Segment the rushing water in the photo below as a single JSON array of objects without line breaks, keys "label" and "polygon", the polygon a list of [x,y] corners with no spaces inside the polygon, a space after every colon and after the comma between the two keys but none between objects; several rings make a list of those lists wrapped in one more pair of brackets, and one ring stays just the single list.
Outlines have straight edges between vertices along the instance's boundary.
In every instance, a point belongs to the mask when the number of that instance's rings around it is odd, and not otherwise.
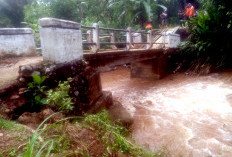
[{"label": "rushing water", "polygon": [[173,74],[161,80],[155,81],[151,81],[140,79],[130,79],[130,71],[127,69],[121,69],[101,74],[102,84],[104,90],[111,91],[114,99],[121,102],[133,116],[134,121],[132,133],[137,142],[150,150],[155,151],[165,148],[168,155],[166,156],[192,156],[196,157],[207,156],[219,156],[232,157],[232,72],[219,73],[208,76],[188,76],[184,74]]}]

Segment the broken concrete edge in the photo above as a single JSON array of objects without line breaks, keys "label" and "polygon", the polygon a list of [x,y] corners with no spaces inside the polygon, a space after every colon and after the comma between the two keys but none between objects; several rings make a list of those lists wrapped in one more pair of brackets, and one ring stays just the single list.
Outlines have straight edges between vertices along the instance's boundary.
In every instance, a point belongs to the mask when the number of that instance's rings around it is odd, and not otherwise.
[{"label": "broken concrete edge", "polygon": [[39,19],[39,25],[44,28],[49,27],[60,28],[71,29],[75,29],[79,30],[81,27],[82,26],[78,23],[71,21],[59,19],[53,18],[41,18],[43,19]]},{"label": "broken concrete edge", "polygon": [[[47,78],[43,84],[43,86],[47,86],[47,90],[56,88],[60,81],[66,81],[68,77],[73,79],[69,84],[70,84],[69,96],[71,97],[74,104],[74,109],[66,115],[82,115],[91,110],[94,112],[98,111],[112,104],[112,94],[109,92],[103,92],[102,89],[100,79],[100,74],[94,69],[88,66],[83,60],[65,64],[55,64],[47,62],[38,63],[22,66],[20,66],[19,71],[19,76],[17,81],[8,88],[1,90],[0,98],[2,103],[7,105],[10,111],[7,115],[15,115],[20,116],[22,109],[26,109],[31,110],[27,106],[30,102],[31,97],[28,97],[29,94],[25,95],[25,92],[28,88],[28,83],[33,81],[32,75],[35,74],[35,75],[46,76]],[[50,108],[57,112],[57,108]],[[20,113],[16,112],[20,110]],[[35,112],[34,110],[29,112]]]},{"label": "broken concrete edge", "polygon": [[[32,81],[32,76],[33,74],[42,76],[46,76],[46,73],[48,73],[52,71],[55,71],[63,67],[64,66],[63,62],[62,64],[55,64],[50,62],[42,61],[43,62],[32,64],[19,66],[19,75],[17,79],[12,82],[9,83],[0,89],[0,98],[3,97],[4,97],[11,93],[11,92],[16,90],[22,87],[27,87],[27,85],[28,81]],[[81,64],[84,61],[80,61],[78,60],[64,65],[68,66]],[[43,71],[43,73],[40,72]]]},{"label": "broken concrete edge", "polygon": [[28,34],[32,34],[33,32],[34,31],[30,28],[0,28],[0,35],[19,35]]},{"label": "broken concrete edge", "polygon": [[[25,65],[19,66],[19,74],[18,81],[25,84],[27,81],[27,83],[31,81],[32,81],[32,75],[46,76],[45,85],[47,81],[48,82],[55,82],[52,84],[56,84],[60,81],[63,81],[68,78],[74,76],[83,69],[84,66],[88,66],[87,65],[83,60],[75,60],[71,62],[61,63],[57,63],[46,61],[41,61],[43,62],[27,65]],[[61,80],[57,80],[57,76],[59,75],[63,76],[59,79]],[[73,70],[76,69],[74,74]]]}]

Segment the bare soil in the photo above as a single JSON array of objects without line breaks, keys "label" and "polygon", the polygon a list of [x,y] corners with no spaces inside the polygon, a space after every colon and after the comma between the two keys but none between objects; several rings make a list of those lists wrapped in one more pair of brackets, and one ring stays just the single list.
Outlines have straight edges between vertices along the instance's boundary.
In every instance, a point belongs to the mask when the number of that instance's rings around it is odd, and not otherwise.
[{"label": "bare soil", "polygon": [[17,78],[18,76],[19,66],[21,65],[25,65],[35,63],[42,62],[43,58],[40,56],[35,56],[31,57],[17,57],[1,59],[0,62],[0,90],[9,84],[13,83]]}]

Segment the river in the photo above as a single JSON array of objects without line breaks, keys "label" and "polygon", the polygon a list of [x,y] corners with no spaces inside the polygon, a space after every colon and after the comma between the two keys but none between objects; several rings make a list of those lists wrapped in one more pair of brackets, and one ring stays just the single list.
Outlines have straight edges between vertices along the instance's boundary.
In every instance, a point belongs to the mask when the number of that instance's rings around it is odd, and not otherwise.
[{"label": "river", "polygon": [[130,79],[130,70],[125,68],[119,68],[118,70],[102,73],[101,76],[103,90],[111,91],[114,99],[122,103],[125,108],[130,112],[133,117],[134,122],[132,126],[132,134],[136,142],[144,147],[153,151],[165,150],[167,156],[189,156],[193,157],[214,156],[232,157],[232,72],[215,73],[207,76],[191,76],[184,73],[178,74],[172,74],[162,80],[158,80]]}]

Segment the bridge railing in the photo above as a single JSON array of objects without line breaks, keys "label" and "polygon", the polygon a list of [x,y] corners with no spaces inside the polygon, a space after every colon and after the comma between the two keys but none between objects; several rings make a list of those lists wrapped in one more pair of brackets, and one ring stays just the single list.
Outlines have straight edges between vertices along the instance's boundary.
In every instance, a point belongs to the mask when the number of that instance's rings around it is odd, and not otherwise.
[{"label": "bridge railing", "polygon": [[[163,36],[162,32],[158,29],[156,29],[152,32],[151,30],[147,31],[143,30],[132,30],[130,26],[126,29],[122,29],[108,28],[101,27],[96,23],[94,23],[93,26],[87,26],[81,25],[83,40],[83,46],[87,46],[95,53],[99,51],[101,47],[105,46],[103,47],[109,46],[113,49],[117,49],[124,46],[125,49],[126,47],[126,50],[133,49],[143,48],[147,49],[151,49],[153,45],[154,44],[158,44],[154,41],[154,34],[157,36]],[[162,44],[166,45],[163,43],[157,43]]]}]

